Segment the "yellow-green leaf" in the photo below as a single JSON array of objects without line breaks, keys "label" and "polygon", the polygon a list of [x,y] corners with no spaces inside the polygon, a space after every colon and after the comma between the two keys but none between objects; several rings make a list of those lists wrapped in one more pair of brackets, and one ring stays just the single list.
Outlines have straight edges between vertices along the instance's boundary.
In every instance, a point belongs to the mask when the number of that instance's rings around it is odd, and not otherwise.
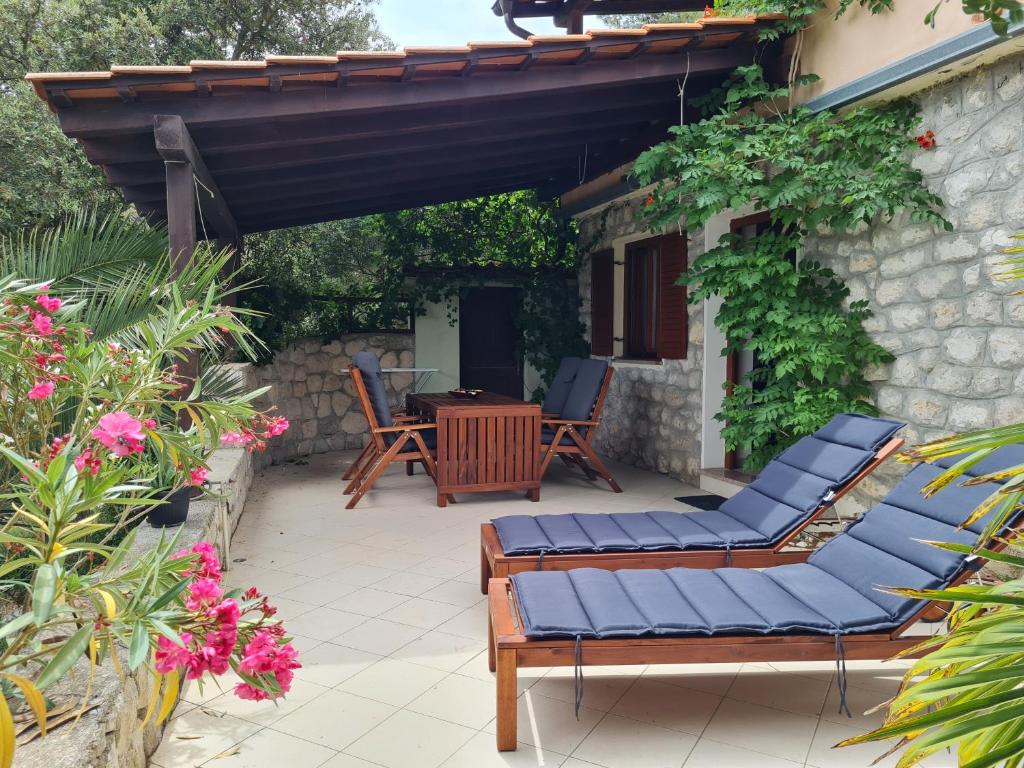
[{"label": "yellow-green leaf", "polygon": [[47,725],[46,706],[44,698],[33,682],[22,676],[11,673],[5,673],[5,676],[21,690],[24,696],[26,701],[34,713],[42,736],[46,735]]}]

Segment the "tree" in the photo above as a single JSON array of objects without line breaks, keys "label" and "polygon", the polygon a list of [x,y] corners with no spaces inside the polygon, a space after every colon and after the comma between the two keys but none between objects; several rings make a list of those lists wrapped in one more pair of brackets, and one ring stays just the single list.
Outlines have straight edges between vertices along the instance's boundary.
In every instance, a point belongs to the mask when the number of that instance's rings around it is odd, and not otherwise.
[{"label": "tree", "polygon": [[186,63],[192,59],[257,58],[267,54],[330,53],[342,49],[386,47],[389,43],[376,24],[370,0],[3,0],[0,11],[0,232],[55,221],[86,205],[102,215],[126,210],[120,196],[110,190],[99,170],[89,164],[75,143],[63,136],[53,116],[22,79],[28,71],[103,70],[116,63],[149,64]]}]

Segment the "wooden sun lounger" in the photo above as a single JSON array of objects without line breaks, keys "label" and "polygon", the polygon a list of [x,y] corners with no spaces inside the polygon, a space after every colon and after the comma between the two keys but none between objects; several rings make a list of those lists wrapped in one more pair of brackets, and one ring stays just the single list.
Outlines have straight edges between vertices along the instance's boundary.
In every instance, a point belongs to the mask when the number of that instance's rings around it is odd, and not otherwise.
[{"label": "wooden sun lounger", "polygon": [[482,593],[487,594],[489,580],[493,578],[503,578],[515,573],[536,570],[564,570],[587,567],[614,570],[626,568],[641,569],[665,569],[675,567],[710,568],[732,565],[738,567],[758,568],[806,561],[813,550],[786,550],[798,536],[882,463],[898,451],[903,444],[903,440],[893,437],[876,454],[875,458],[850,481],[838,489],[828,503],[822,505],[773,546],[764,548],[706,549],[559,554],[547,554],[542,558],[538,555],[505,555],[494,524],[486,523],[481,525],[481,572],[480,585]]},{"label": "wooden sun lounger", "polygon": [[[499,751],[514,751],[517,747],[517,675],[519,669],[529,667],[658,664],[794,661],[836,661],[835,637],[827,634],[744,636],[737,635],[621,638],[582,640],[578,659],[576,641],[566,639],[531,639],[521,633],[522,624],[514,590],[509,579],[495,577],[489,584],[488,660],[491,671],[496,673],[496,707],[497,747]],[[847,660],[881,660],[890,658],[922,641],[921,636],[904,636],[905,632],[936,604],[926,602],[913,617],[891,632],[843,635],[844,655]],[[972,575],[968,571],[954,585]]]}]

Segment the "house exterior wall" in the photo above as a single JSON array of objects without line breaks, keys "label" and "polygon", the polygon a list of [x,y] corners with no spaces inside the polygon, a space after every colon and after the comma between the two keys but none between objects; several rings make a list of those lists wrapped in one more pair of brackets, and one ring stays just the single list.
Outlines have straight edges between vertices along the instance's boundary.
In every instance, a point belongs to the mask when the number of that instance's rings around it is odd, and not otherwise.
[{"label": "house exterior wall", "polygon": [[[700,466],[701,401],[704,346],[703,314],[700,306],[688,305],[689,336],[686,359],[644,363],[613,361],[615,372],[595,442],[598,451],[609,458],[671,475],[695,483]],[[617,263],[622,261],[626,242],[650,237],[636,218],[643,198],[636,197],[611,204],[596,214],[581,219],[581,240],[586,250],[579,275],[582,320],[590,332],[591,282],[589,253],[613,247]],[[688,232],[688,253],[691,260],[703,251],[704,240],[702,232]],[[616,335],[621,336],[621,304],[616,300]],[[621,280],[616,277],[616,295],[621,296]]]},{"label": "house exterior wall", "polygon": [[[924,128],[934,131],[939,146],[916,155],[913,164],[925,174],[927,186],[946,201],[946,216],[956,227],[952,233],[907,221],[905,217],[849,235],[811,237],[803,256],[820,261],[845,278],[853,299],[867,299],[876,316],[867,325],[873,337],[896,356],[895,362],[871,373],[876,402],[882,414],[907,421],[907,441],[925,440],[952,433],[1024,421],[1024,297],[1011,295],[1023,286],[996,279],[1013,233],[1024,231],[1024,55],[1018,55],[917,95]],[[873,484],[890,482],[886,470],[874,476]]]},{"label": "house exterior wall", "polygon": [[[868,373],[880,413],[908,422],[905,438],[911,442],[965,430],[1024,421],[1024,297],[1011,295],[1022,286],[1001,282],[995,277],[1013,233],[1024,231],[1024,56],[1020,54],[915,95],[921,106],[922,128],[935,132],[938,148],[915,155],[914,163],[925,176],[927,186],[943,198],[955,230],[950,233],[904,220],[867,227],[851,235],[820,234],[809,239],[801,258],[821,261],[848,281],[852,300],[867,299],[876,316],[867,325],[872,336],[896,356],[894,363]],[[616,362],[617,373],[599,439],[599,449],[612,458],[665,472],[691,482],[699,468],[721,466],[717,450],[706,451],[702,462],[702,420],[714,418],[708,395],[722,384],[704,365],[704,307],[690,307],[690,354],[688,360],[641,367]],[[641,234],[634,217],[641,202],[635,197],[580,216],[582,241],[588,253]],[[890,463],[862,484],[861,503],[881,497],[901,468]],[[580,279],[584,319],[589,331],[589,259],[584,257]],[[690,233],[690,262],[705,242],[701,233]],[[717,238],[716,229],[709,224],[709,243]],[[718,349],[712,349],[712,362],[717,364]],[[728,219],[750,211],[725,214]]]},{"label": "house exterior wall", "polygon": [[822,80],[800,91],[802,101],[842,86],[896,61],[941,43],[976,26],[977,22],[963,13],[957,3],[944,4],[937,15],[934,27],[924,24],[924,17],[935,3],[930,0],[895,3],[892,9],[875,15],[854,2],[840,19],[834,19],[840,0],[828,0],[826,9],[820,12],[804,32],[801,53],[801,71],[816,73]]}]

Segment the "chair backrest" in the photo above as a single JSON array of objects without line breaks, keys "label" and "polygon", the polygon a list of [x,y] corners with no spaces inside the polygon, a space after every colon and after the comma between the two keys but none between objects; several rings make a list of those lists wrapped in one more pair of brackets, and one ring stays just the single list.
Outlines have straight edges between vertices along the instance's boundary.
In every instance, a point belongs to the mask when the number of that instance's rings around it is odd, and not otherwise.
[{"label": "chair backrest", "polygon": [[[920,600],[880,591],[879,587],[903,587],[913,589],[934,589],[948,585],[964,573],[967,566],[966,556],[929,545],[927,541],[953,542],[974,545],[990,519],[989,514],[963,529],[959,527],[983,500],[1001,487],[999,483],[964,485],[959,481],[926,498],[921,493],[922,488],[941,473],[957,457],[938,464],[919,464],[877,505],[866,513],[843,533],[835,537],[812,555],[808,562],[851,587],[883,610],[897,623],[910,619],[921,607]],[[1024,463],[1024,445],[1017,444],[998,449],[968,471],[970,478]]]},{"label": "chair backrest", "polygon": [[[376,426],[385,427],[390,427],[394,425],[383,376],[379,360],[376,355],[368,351],[362,351],[354,355],[352,359],[352,365],[359,370],[369,401],[370,411],[366,414],[371,427],[376,420]],[[365,411],[367,404],[363,403]],[[374,418],[370,419],[371,412]]]},{"label": "chair backrest", "polygon": [[857,476],[904,425],[902,422],[853,414],[839,414],[812,435],[802,438],[766,465],[752,483],[721,504],[719,510],[774,541],[790,531]]},{"label": "chair backrest", "polygon": [[561,360],[558,369],[549,387],[542,405],[542,412],[548,414],[561,414],[579,369],[582,359],[577,357],[566,357]]},{"label": "chair backrest", "polygon": [[576,375],[560,413],[562,419],[581,421],[590,420],[595,408],[604,383],[605,375],[609,368],[607,361],[595,359],[585,359],[580,362]]}]

